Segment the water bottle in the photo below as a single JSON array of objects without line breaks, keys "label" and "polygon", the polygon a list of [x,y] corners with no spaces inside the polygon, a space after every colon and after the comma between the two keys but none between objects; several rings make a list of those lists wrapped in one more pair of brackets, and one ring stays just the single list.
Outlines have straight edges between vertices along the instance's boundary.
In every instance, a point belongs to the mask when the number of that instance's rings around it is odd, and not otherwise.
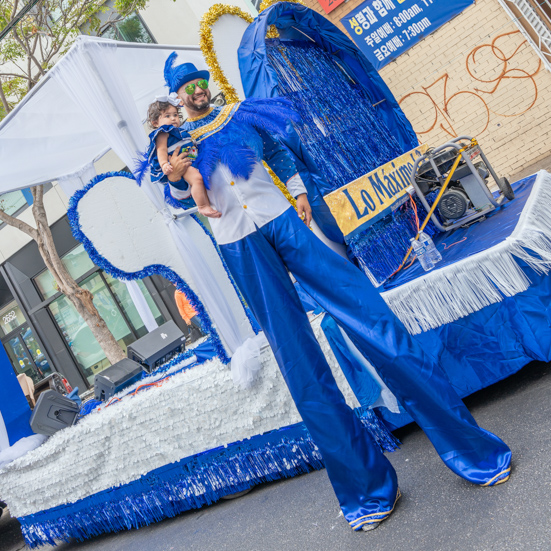
[{"label": "water bottle", "polygon": [[426,252],[425,254],[431,258],[433,264],[437,264],[438,262],[442,260],[442,256],[434,244],[433,240],[425,232],[421,232],[419,237],[419,241],[425,246]]},{"label": "water bottle", "polygon": [[434,268],[434,264],[431,258],[427,253],[425,245],[418,240],[411,238],[411,245],[415,254],[421,265],[424,270],[428,271]]}]

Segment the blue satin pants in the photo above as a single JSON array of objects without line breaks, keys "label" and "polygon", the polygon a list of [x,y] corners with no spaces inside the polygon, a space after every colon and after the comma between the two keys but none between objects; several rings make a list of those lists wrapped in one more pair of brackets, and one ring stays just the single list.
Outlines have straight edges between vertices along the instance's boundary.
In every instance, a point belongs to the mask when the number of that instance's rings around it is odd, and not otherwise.
[{"label": "blue satin pants", "polygon": [[362,272],[323,244],[299,219],[294,209],[290,208],[274,220],[237,242],[220,246],[221,251],[245,299],[265,333],[300,414],[323,456],[327,472],[347,521],[356,531],[364,524],[381,518],[393,508],[397,493],[397,477],[392,465],[379,450],[352,410],[347,406],[312,330],[307,317],[287,271],[291,272],[304,288],[340,325],[375,368],[402,405],[425,432],[446,465],[458,475],[476,484],[493,484],[509,474],[511,451],[498,437],[479,427],[452,387],[438,362],[409,334]]}]

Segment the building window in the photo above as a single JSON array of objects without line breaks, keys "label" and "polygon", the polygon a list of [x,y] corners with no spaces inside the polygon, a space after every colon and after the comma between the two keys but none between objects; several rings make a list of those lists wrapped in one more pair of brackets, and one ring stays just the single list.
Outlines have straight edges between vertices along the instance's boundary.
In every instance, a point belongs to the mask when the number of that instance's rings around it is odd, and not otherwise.
[{"label": "building window", "polygon": [[[66,296],[60,296],[48,306],[55,320],[85,376],[91,385],[95,375],[110,365],[97,341],[89,328]],[[118,308],[116,302],[108,289],[100,274],[96,273],[81,283],[81,287],[90,291],[94,297],[93,302],[99,313],[106,323],[109,329],[125,353],[127,346],[136,340],[134,335]]]},{"label": "building window", "polygon": [[543,61],[546,68],[551,71],[551,0],[499,0],[504,9],[516,23],[523,34],[528,40]]},{"label": "building window", "polygon": [[102,33],[102,37],[121,41],[141,43],[152,43],[156,42],[142,19],[137,13],[133,13],[121,20],[109,26],[107,30]]},{"label": "building window", "polygon": [[[129,322],[136,335],[140,338],[148,332],[128,291],[127,287],[123,282],[112,277],[106,273],[102,273],[102,275],[115,297],[120,308]],[[165,320],[144,284],[140,279],[137,283],[158,325],[163,324]]]},{"label": "building window", "polygon": [[[11,215],[15,215],[29,205],[27,199],[22,191],[14,191],[6,193],[0,195],[0,210],[4,211],[7,214]],[[0,221],[0,225],[3,225],[4,223]]]},{"label": "building window", "polygon": [[[79,285],[92,293],[94,305],[125,353],[128,345],[146,334],[147,330],[133,302],[125,284],[105,273],[95,266],[87,255],[83,246],[80,245],[62,257],[62,262]],[[54,298],[49,304],[48,308],[83,374],[91,385],[95,375],[111,365],[91,331],[67,297],[63,295],[55,297],[59,292],[51,275],[47,269],[34,279],[36,285],[45,299]],[[161,325],[166,321],[142,281],[137,282],[157,324]]]},{"label": "building window", "polygon": [[26,321],[22,311],[18,304],[14,301],[13,301],[0,311],[0,326],[2,330],[3,336],[7,335],[21,325]]},{"label": "building window", "polygon": [[[63,264],[75,281],[91,270],[96,268],[84,249],[82,244],[65,255],[62,259]],[[47,269],[34,279],[37,286],[44,299],[47,299],[59,292],[56,281]]]}]

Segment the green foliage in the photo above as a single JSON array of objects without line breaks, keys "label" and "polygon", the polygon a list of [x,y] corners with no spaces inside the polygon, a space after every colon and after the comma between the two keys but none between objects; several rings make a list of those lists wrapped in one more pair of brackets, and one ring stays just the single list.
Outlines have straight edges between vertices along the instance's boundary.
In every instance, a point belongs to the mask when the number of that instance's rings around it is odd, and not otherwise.
[{"label": "green foliage", "polygon": [[[7,99],[8,107],[9,111],[23,98],[27,91],[26,81],[21,78],[14,77],[2,83],[2,92]],[[0,103],[0,120],[7,114],[5,107]]]},{"label": "green foliage", "polygon": [[125,17],[137,10],[145,8],[149,0],[114,0],[114,11],[105,6],[105,0],[40,0],[24,17],[19,17],[21,11],[31,0],[0,0],[0,31],[9,27],[10,31],[0,43],[0,119],[4,117],[22,98],[70,47],[79,34],[85,33],[97,35],[114,26],[135,42],[143,42],[150,41],[145,36],[137,18],[130,17],[127,21],[122,21]]}]

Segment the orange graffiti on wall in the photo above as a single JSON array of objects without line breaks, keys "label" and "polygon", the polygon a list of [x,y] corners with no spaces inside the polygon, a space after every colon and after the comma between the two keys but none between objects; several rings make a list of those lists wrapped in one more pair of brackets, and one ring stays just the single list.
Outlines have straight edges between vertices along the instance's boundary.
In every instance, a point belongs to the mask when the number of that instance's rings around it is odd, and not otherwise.
[{"label": "orange graffiti on wall", "polygon": [[[476,47],[467,55],[465,63],[467,73],[473,80],[471,89],[463,89],[449,95],[449,86],[452,78],[449,73],[445,73],[428,86],[423,86],[421,91],[415,91],[407,94],[400,99],[399,103],[407,113],[417,113],[414,126],[419,127],[419,118],[427,120],[422,129],[415,129],[418,135],[427,134],[438,126],[452,137],[456,137],[466,130],[472,135],[479,135],[488,129],[492,116],[517,117],[525,113],[534,106],[538,98],[538,89],[534,77],[542,67],[541,59],[533,73],[515,66],[515,57],[523,47],[529,47],[526,39],[514,47],[514,43],[522,36],[519,30],[497,35],[490,44],[483,44]],[[503,113],[492,108],[492,103],[507,104]],[[503,95],[516,98],[506,102],[500,101]],[[504,53],[506,47],[515,48],[509,56]],[[497,42],[503,39],[510,43],[498,46]],[[478,88],[482,84],[489,89]],[[468,99],[468,104],[459,100]],[[514,91],[508,84],[514,84]]]}]

